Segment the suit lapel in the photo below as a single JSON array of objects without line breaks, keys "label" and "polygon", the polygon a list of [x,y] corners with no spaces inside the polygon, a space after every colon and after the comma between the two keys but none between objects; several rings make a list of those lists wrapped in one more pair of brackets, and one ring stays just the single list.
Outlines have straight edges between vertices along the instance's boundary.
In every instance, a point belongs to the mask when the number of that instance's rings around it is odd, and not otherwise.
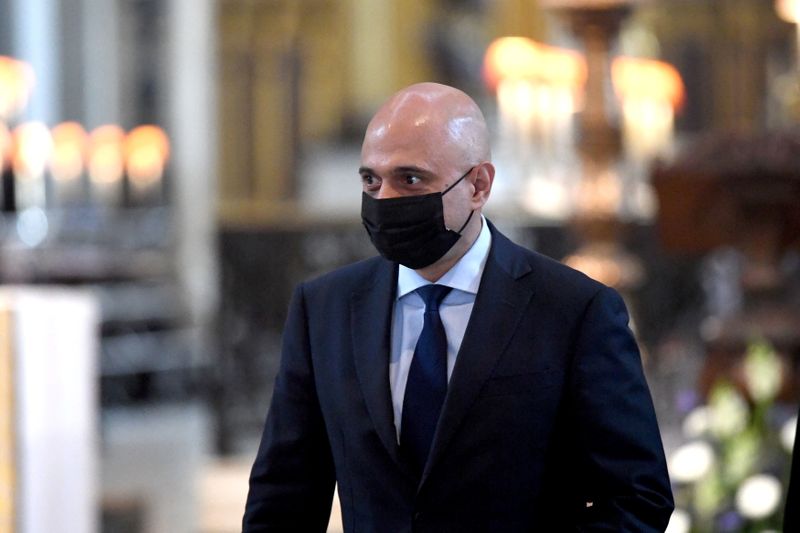
[{"label": "suit lapel", "polygon": [[367,283],[351,295],[351,335],[354,353],[356,373],[370,416],[380,438],[392,458],[399,463],[399,447],[397,443],[389,380],[390,339],[393,302],[396,289],[396,265],[380,259],[373,278],[373,283]]},{"label": "suit lapel", "polygon": [[431,453],[422,476],[423,484],[431,468],[438,461],[487,379],[516,329],[533,292],[529,285],[516,281],[531,271],[530,266],[512,244],[491,225],[493,242],[470,319],[457,358],[449,384],[447,394],[432,446]]}]

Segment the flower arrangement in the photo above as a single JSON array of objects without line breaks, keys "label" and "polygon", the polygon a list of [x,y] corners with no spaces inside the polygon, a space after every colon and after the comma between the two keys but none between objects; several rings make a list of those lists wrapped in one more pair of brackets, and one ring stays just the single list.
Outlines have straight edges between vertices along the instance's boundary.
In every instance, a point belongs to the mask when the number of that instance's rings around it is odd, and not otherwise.
[{"label": "flower arrangement", "polygon": [[687,441],[670,455],[668,464],[677,507],[668,526],[667,533],[744,532],[760,533],[781,530],[785,491],[788,480],[797,416],[791,418],[788,409],[775,402],[783,380],[783,363],[771,345],[762,340],[749,344],[742,366],[743,387],[738,388],[728,380],[718,380],[709,393],[706,404],[694,407],[683,420],[682,431]]}]

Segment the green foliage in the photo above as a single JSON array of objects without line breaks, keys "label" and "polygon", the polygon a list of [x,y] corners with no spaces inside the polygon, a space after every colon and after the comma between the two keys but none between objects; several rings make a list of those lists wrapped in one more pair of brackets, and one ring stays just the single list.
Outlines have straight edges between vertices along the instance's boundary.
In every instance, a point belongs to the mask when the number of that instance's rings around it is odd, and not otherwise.
[{"label": "green foliage", "polygon": [[781,530],[785,494],[791,462],[791,443],[788,438],[797,422],[797,418],[780,421],[781,406],[775,402],[782,383],[784,369],[780,358],[771,345],[762,339],[750,343],[741,368],[743,387],[738,388],[728,380],[719,380],[709,393],[707,404],[695,408],[685,419],[683,429],[687,442],[671,455],[669,463],[676,500],[676,516],[667,532],[760,532]]}]

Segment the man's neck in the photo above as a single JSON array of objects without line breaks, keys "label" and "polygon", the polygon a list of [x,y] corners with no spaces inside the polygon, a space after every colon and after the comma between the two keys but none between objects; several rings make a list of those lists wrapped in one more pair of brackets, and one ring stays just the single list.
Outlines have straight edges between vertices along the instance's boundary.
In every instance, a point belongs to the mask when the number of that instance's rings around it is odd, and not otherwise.
[{"label": "man's neck", "polygon": [[461,236],[452,248],[441,258],[436,262],[426,267],[414,271],[423,278],[433,283],[437,281],[449,271],[469,250],[477,239],[482,229],[482,217],[480,212],[476,212],[473,218],[467,226],[462,232]]}]

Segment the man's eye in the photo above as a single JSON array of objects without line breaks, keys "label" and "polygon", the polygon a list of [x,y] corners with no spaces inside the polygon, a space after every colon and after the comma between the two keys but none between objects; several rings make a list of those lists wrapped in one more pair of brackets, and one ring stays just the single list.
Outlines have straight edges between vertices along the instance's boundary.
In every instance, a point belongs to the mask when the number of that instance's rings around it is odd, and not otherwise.
[{"label": "man's eye", "polygon": [[406,175],[404,179],[406,184],[409,185],[413,185],[420,182],[421,180],[422,179],[417,176],[413,175]]},{"label": "man's eye", "polygon": [[362,182],[365,186],[369,186],[377,184],[377,180],[374,176],[365,174],[366,175],[361,175]]}]

